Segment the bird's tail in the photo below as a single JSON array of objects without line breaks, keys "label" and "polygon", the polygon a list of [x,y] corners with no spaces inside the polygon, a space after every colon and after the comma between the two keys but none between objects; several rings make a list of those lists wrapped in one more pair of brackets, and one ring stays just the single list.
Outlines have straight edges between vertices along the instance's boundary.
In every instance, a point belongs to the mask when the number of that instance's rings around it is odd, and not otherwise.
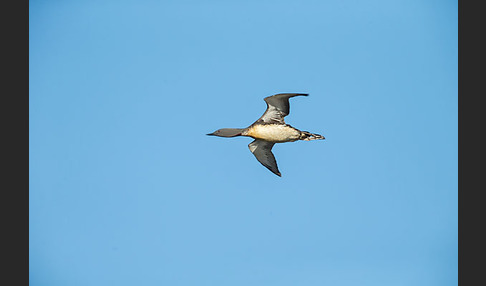
[{"label": "bird's tail", "polygon": [[315,134],[305,131],[301,131],[300,140],[308,141],[313,140],[325,139],[325,137],[321,135],[317,134]]}]

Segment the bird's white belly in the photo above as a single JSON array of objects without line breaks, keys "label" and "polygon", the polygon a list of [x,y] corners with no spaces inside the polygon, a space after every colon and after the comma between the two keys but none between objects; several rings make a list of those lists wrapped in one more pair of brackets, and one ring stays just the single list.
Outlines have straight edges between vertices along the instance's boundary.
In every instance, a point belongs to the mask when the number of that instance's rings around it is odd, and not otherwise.
[{"label": "bird's white belly", "polygon": [[256,139],[261,139],[266,141],[279,143],[284,142],[290,142],[298,140],[300,137],[300,132],[294,128],[287,125],[274,124],[270,124],[258,125],[258,124],[253,126],[248,130],[247,135]]}]

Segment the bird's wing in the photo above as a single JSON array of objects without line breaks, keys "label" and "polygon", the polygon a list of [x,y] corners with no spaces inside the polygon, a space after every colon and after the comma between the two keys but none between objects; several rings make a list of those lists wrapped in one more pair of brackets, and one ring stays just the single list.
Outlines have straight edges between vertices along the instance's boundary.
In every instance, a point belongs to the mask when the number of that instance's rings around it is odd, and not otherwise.
[{"label": "bird's wing", "polygon": [[264,99],[267,104],[267,108],[264,114],[259,118],[257,122],[270,123],[285,124],[284,117],[288,115],[290,111],[289,98],[297,96],[308,96],[308,94],[290,93],[283,93],[277,94],[264,98]]},{"label": "bird's wing", "polygon": [[276,160],[271,150],[275,143],[257,139],[250,143],[248,146],[250,150],[259,162],[275,174],[281,177],[281,174],[278,169],[277,165]]}]

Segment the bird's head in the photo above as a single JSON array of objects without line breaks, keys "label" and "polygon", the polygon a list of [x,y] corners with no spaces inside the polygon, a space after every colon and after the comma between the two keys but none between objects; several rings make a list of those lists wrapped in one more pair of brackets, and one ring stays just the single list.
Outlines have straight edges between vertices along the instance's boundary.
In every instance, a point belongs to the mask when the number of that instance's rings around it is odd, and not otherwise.
[{"label": "bird's head", "polygon": [[227,128],[222,128],[224,129],[219,129],[211,133],[205,135],[213,136],[226,137],[230,137],[241,136],[242,132],[245,129]]}]

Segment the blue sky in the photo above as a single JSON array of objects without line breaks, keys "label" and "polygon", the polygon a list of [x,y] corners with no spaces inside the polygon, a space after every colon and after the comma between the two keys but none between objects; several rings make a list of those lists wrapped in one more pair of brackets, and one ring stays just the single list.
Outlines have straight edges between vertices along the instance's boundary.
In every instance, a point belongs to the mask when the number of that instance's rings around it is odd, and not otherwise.
[{"label": "blue sky", "polygon": [[[30,1],[30,74],[30,285],[42,285],[361,285],[457,285],[457,44],[457,1],[264,1],[35,1]],[[204,135],[222,127],[247,127],[265,111],[264,97],[281,92],[303,92],[311,96],[291,98],[291,112],[285,121],[300,129],[325,135],[326,140],[277,144],[273,150],[283,177],[277,177],[257,162],[246,146],[252,138],[218,138]]]}]

